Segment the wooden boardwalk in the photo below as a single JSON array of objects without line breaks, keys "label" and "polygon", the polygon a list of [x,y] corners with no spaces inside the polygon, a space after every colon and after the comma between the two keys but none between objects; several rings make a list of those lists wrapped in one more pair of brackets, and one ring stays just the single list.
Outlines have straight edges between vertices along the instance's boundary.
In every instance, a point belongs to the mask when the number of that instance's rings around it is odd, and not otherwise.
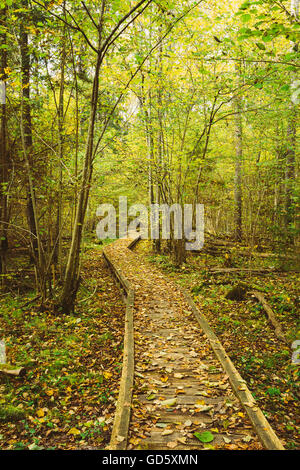
[{"label": "wooden boardwalk", "polygon": [[[198,325],[191,307],[180,289],[165,276],[142,258],[128,249],[129,240],[119,240],[105,248],[105,255],[112,265],[131,287],[134,291],[133,317],[134,329],[134,382],[131,404],[131,417],[127,436],[117,436],[116,448],[160,450],[186,450],[210,448],[219,449],[263,449],[261,443],[240,402],[234,394],[228,378],[215,354],[207,337]],[[275,435],[274,448],[282,448],[281,444]],[[241,389],[246,386],[241,382]]]}]

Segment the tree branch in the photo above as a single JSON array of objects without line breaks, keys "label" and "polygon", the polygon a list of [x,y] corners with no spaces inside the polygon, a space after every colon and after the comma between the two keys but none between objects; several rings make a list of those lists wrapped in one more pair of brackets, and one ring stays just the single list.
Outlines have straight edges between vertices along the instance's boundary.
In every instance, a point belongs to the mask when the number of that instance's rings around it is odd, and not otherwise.
[{"label": "tree branch", "polygon": [[51,11],[47,10],[46,6],[42,4],[36,0],[32,0],[33,2],[34,3],[38,5],[42,8],[48,13],[63,23],[70,28],[78,32],[80,32],[88,44],[94,52],[98,53],[98,51],[96,47],[92,44],[84,31],[78,24],[71,13],[65,9],[66,11],[74,22],[76,26],[75,26],[64,19],[55,13]]},{"label": "tree branch", "polygon": [[[109,35],[104,42],[101,48],[100,53],[103,54],[103,52],[106,48],[107,44],[111,41],[114,35],[122,24],[141,6],[148,0],[142,0],[134,6],[128,13],[121,18],[117,24],[113,29]],[[149,4],[153,1],[151,0],[147,3]]]},{"label": "tree branch", "polygon": [[82,4],[91,21],[97,30],[98,30],[98,26],[91,14],[89,9],[87,7],[84,1],[81,1]]},{"label": "tree branch", "polygon": [[170,25],[165,33],[150,50],[132,75],[126,84],[120,95],[107,118],[101,133],[94,150],[93,155],[93,159],[94,159],[98,149],[100,143],[111,119],[118,105],[123,97],[125,92],[128,88],[130,84],[142,68],[147,59],[150,57],[153,52],[162,42],[168,35],[179,21],[183,18],[200,4],[204,0],[200,0],[181,15]]},{"label": "tree branch", "polygon": [[101,50],[102,50],[102,55],[104,56],[106,53],[108,49],[118,38],[130,25],[131,24],[141,15],[150,4],[154,0],[148,0],[148,1],[144,7],[143,8],[143,9],[138,12],[124,27],[115,37],[113,37],[109,43],[107,43],[106,47],[103,46]]}]

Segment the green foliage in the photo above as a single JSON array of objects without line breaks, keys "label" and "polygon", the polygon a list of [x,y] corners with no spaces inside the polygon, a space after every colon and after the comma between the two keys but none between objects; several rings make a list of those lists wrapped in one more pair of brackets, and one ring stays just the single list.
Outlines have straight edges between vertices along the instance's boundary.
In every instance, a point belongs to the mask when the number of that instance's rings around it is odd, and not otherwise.
[{"label": "green foliage", "polygon": [[[7,152],[9,163],[0,175],[0,207],[7,199],[10,220],[0,226],[0,242],[9,239],[9,249],[0,277],[3,287],[26,296],[29,308],[18,298],[8,295],[2,305],[1,320],[9,332],[7,344],[17,362],[28,367],[29,383],[19,384],[16,391],[10,383],[6,385],[5,400],[18,406],[26,393],[27,411],[34,416],[26,431],[32,437],[43,427],[42,417],[50,430],[59,427],[53,420],[63,420],[75,440],[101,434],[101,425],[78,426],[73,415],[67,417],[62,410],[73,391],[83,397],[88,384],[93,383],[100,401],[109,403],[112,391],[105,387],[109,379],[103,374],[89,369],[90,331],[98,328],[92,319],[109,317],[109,305],[94,308],[98,279],[82,283],[78,293],[85,308],[82,316],[56,317],[31,309],[34,284],[38,289],[43,274],[34,270],[27,254],[30,241],[28,186],[32,180],[43,256],[47,257],[45,311],[59,296],[75,224],[75,214],[82,189],[90,188],[86,218],[83,222],[84,242],[77,249],[86,261],[93,249],[99,251],[112,240],[98,241],[95,235],[97,205],[104,202],[117,206],[119,195],[128,196],[128,203],[204,203],[206,230],[229,238],[235,230],[237,116],[241,120],[242,225],[244,246],[204,261],[214,265],[294,269],[294,245],[300,233],[296,216],[299,205],[297,120],[295,114],[299,99],[298,60],[299,22],[292,18],[283,3],[266,0],[231,2],[211,1],[208,7],[191,0],[157,0],[139,14],[122,23],[103,57],[96,86],[100,94],[95,108],[94,142],[90,180],[84,165],[84,157],[89,146],[90,112],[98,36],[94,22],[99,20],[98,2],[86,2],[91,18],[79,0],[67,3],[68,13],[64,12],[64,2],[28,3],[1,0],[1,63],[8,62],[0,74],[5,76],[8,96],[2,129],[7,131]],[[217,333],[244,338],[245,350],[235,356],[241,370],[250,377],[263,369],[269,374],[277,365],[294,377],[293,368],[287,372],[288,352],[274,350],[271,341],[266,353],[259,353],[256,344],[263,348],[267,321],[260,306],[247,304],[248,312],[241,318],[233,312],[236,306],[225,300],[225,286],[240,280],[232,276],[221,286],[214,286],[206,274],[206,263],[175,263],[163,245],[161,255],[149,257],[156,265],[188,285],[191,277],[194,297],[215,321]],[[297,303],[270,281],[266,287],[271,303],[291,340],[296,337]],[[128,0],[110,0],[102,22],[102,44],[135,3]],[[112,348],[116,356],[122,352],[122,345],[106,325],[91,338],[95,347]],[[24,85],[20,42],[27,35],[30,82]],[[28,126],[33,140],[28,153],[24,147],[23,111],[30,110]],[[276,252],[278,256],[266,257],[260,265],[258,245],[263,252]],[[21,269],[16,261],[19,248],[23,253]],[[59,254],[48,262],[58,245],[57,240],[61,241]],[[31,439],[32,449],[40,448],[40,441]],[[46,408],[45,416],[36,417],[36,411]],[[264,396],[276,399],[279,395],[266,392]],[[103,284],[97,295],[110,290]],[[262,390],[278,390],[271,383]],[[55,406],[57,395],[62,399],[57,410]],[[113,369],[118,371],[121,363],[117,359]],[[261,279],[251,280],[261,288]],[[15,442],[14,448],[22,448],[22,442]],[[177,252],[175,243],[167,249]]]},{"label": "green foliage", "polygon": [[205,431],[201,433],[197,432],[195,432],[194,435],[200,442],[204,443],[208,443],[213,441],[214,440],[214,436],[211,432],[207,431]]},{"label": "green foliage", "polygon": [[277,388],[275,387],[271,387],[266,390],[266,393],[272,397],[272,396],[276,396],[281,395],[281,391]]}]

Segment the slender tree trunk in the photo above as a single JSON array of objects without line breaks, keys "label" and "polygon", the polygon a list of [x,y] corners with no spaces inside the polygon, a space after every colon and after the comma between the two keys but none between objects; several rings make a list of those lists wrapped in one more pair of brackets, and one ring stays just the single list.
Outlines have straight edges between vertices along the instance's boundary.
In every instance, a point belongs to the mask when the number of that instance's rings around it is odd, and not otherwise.
[{"label": "slender tree trunk", "polygon": [[[295,180],[295,159],[296,137],[297,108],[293,104],[291,107],[291,117],[290,115],[287,131],[287,148],[285,156],[286,161],[285,180],[285,226],[289,232],[294,221],[295,212],[294,207],[293,195]],[[290,237],[291,241],[293,238],[291,235]]]},{"label": "slender tree trunk", "polygon": [[[287,238],[292,244],[294,240],[292,229],[295,217],[295,213],[293,196],[295,181],[295,161],[296,145],[297,123],[298,108],[296,103],[294,103],[291,98],[290,109],[290,113],[287,130],[287,147],[285,157],[286,162],[285,177],[285,225],[287,232]],[[291,0],[291,13],[293,18],[292,22],[296,21],[299,16],[299,0]],[[298,43],[292,43],[292,50],[298,50]],[[295,78],[292,82],[292,87],[297,78],[296,73]]]},{"label": "slender tree trunk", "polygon": [[[162,66],[163,46],[161,41],[159,46],[158,63],[158,80],[157,103],[157,115],[158,123],[157,146],[157,150],[156,173],[156,179],[155,204],[161,204],[161,197],[163,181],[162,177],[163,169],[163,151],[162,116],[162,90],[161,86],[162,72]],[[154,247],[155,251],[159,253],[161,250],[161,240],[160,235],[158,239],[154,241]],[[158,33],[161,35],[161,26]]]},{"label": "slender tree trunk", "polygon": [[76,214],[76,209],[78,194],[78,164],[79,142],[79,96],[78,81],[77,72],[74,53],[73,41],[70,33],[68,33],[71,52],[72,63],[74,79],[75,97],[75,107],[76,111],[75,124],[75,145],[74,168],[74,176],[75,180],[74,189],[74,196],[72,208],[71,225],[71,233],[73,229],[73,225]]},{"label": "slender tree trunk", "polygon": [[[2,99],[0,105],[0,274],[6,274],[6,254],[8,247],[7,225],[9,220],[8,213],[8,196],[7,192],[8,174],[8,167],[9,163],[8,159],[7,142],[7,116],[5,91],[6,87],[6,74],[5,70],[7,66],[7,51],[6,46],[7,36],[5,28],[7,13],[7,6],[0,10],[0,27],[2,32],[0,36],[1,53],[0,60],[0,73],[1,91]],[[1,276],[1,284],[5,279]]]},{"label": "slender tree trunk", "polygon": [[[22,85],[22,125],[24,137],[24,143],[27,156],[31,170],[33,169],[33,164],[31,155],[32,151],[32,129],[31,116],[30,93],[30,55],[28,41],[28,35],[26,27],[26,14],[21,16],[20,27],[20,41],[21,63]],[[28,182],[27,189],[27,215],[28,223],[31,234],[30,240],[31,252],[31,257],[33,258],[37,256],[37,230],[34,212],[34,204],[33,200],[34,194],[34,187],[30,191],[30,186]],[[27,0],[23,0],[22,5],[24,9],[28,8]]]},{"label": "slender tree trunk", "polygon": [[[236,240],[242,240],[242,171],[243,149],[243,138],[242,115],[242,105],[241,96],[239,95],[239,91],[237,91],[234,100],[235,122],[235,145],[236,149],[235,166],[234,193],[234,199],[235,203],[234,212],[234,218],[235,236]],[[238,76],[238,83],[241,84],[241,72],[240,65],[236,65],[236,72]]]},{"label": "slender tree trunk", "polygon": [[151,92],[149,92],[149,108],[148,117],[147,136],[148,158],[148,195],[149,203],[150,205],[154,203],[154,199],[153,176],[153,169],[154,147],[153,134],[152,111],[152,101]]},{"label": "slender tree trunk", "polygon": [[[21,62],[22,84],[21,131],[22,141],[27,177],[27,215],[30,234],[30,240],[31,256],[34,262],[36,278],[36,287],[41,296],[42,304],[46,298],[46,265],[39,227],[34,181],[34,173],[32,155],[32,147],[33,143],[32,134],[31,109],[30,98],[30,57],[28,35],[26,28],[26,11],[22,15],[20,23],[20,46]],[[28,10],[28,5],[27,0],[24,0],[22,5],[25,10]]]},{"label": "slender tree trunk", "polygon": [[[93,169],[94,131],[96,119],[96,114],[98,105],[99,89],[99,77],[102,60],[101,56],[98,52],[95,66],[92,95],[90,106],[90,114],[88,131],[81,184],[79,191],[78,201],[76,209],[76,213],[72,236],[71,246],[69,251],[62,292],[60,297],[59,306],[63,313],[68,314],[74,310],[76,296],[80,280],[79,276],[80,258],[80,250],[83,228],[89,195]],[[98,48],[100,51],[101,43],[101,38],[102,22],[99,26]],[[103,1],[103,9],[105,3]]]},{"label": "slender tree trunk", "polygon": [[144,86],[144,76],[142,73],[142,81],[140,101],[141,107],[143,111],[144,115],[145,123],[145,131],[147,147],[148,173],[148,201],[149,205],[153,204],[154,202],[153,173],[154,146],[153,133],[152,110],[152,97],[150,89],[148,95],[148,100],[147,100],[145,91]]},{"label": "slender tree trunk", "polygon": [[55,248],[54,260],[58,266],[60,277],[62,276],[62,234],[63,198],[63,164],[64,152],[63,148],[64,132],[64,89],[65,73],[66,51],[66,28],[64,24],[62,38],[61,58],[60,71],[61,69],[60,83],[58,107],[58,145],[59,167],[58,189],[57,206],[56,234],[55,239]]}]

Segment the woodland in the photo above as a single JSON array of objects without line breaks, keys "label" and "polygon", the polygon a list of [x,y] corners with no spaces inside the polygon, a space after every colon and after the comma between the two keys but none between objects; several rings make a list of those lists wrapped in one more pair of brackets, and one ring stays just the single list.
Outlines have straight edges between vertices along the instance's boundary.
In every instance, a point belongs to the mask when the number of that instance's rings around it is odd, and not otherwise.
[{"label": "woodland", "polygon": [[[201,251],[185,251],[185,239],[142,240],[132,249],[146,271],[162,277],[167,302],[178,294],[168,283],[186,290],[217,336],[286,450],[300,449],[299,422],[300,335],[299,312],[299,156],[298,123],[300,96],[299,21],[299,0],[95,0],[0,0],[0,450],[103,449],[110,443],[122,370],[126,307],[114,275],[102,256],[107,246],[123,274],[151,296],[151,289],[142,280],[146,275],[121,263],[121,248],[112,239],[98,240],[96,233],[98,205],[111,204],[117,208],[120,196],[126,196],[129,204],[194,204],[204,204],[205,240]],[[208,411],[213,424],[209,429],[188,418],[184,429],[157,425],[170,450],[194,442],[206,449],[248,450],[260,448],[251,434],[243,411],[230,405],[220,415]],[[150,432],[140,407],[133,405],[135,412],[127,444],[129,449],[140,449]],[[135,380],[141,381],[150,363],[138,364]],[[228,434],[240,427],[243,437],[239,441]],[[147,400],[154,403],[158,393],[149,388]],[[161,376],[161,383],[168,384],[171,369]],[[214,396],[212,384],[206,396]],[[151,414],[153,427],[158,422]],[[137,331],[137,349],[141,347]]]}]

